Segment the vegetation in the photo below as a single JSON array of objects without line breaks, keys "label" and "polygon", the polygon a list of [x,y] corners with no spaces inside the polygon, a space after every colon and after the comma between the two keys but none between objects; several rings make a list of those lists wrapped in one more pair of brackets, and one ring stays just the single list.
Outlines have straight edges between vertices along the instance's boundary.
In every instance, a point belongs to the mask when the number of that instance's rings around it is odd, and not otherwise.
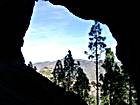
[{"label": "vegetation", "polygon": [[97,92],[95,93],[97,93],[96,98],[97,96],[96,102],[97,100],[97,105],[99,105],[99,84],[98,75],[99,77],[98,72],[98,62],[99,62],[98,60],[101,54],[104,50],[104,49],[106,46],[106,44],[104,42],[106,38],[107,37],[103,37],[101,36],[101,32],[100,23],[96,21],[95,20],[95,24],[91,27],[91,32],[90,30],[89,36],[90,38],[89,39],[90,41],[88,47],[90,51],[90,55],[86,50],[85,53],[85,54],[89,55],[88,58],[91,59],[95,58],[96,64],[96,82],[97,86],[96,84],[97,89],[96,87]]},{"label": "vegetation", "polygon": [[65,75],[63,69],[62,64],[60,60],[59,59],[56,63],[55,67],[52,74],[53,74],[53,82],[58,85],[63,85],[64,75]]},{"label": "vegetation", "polygon": [[28,66],[29,67],[35,69],[33,70],[37,70],[36,65],[35,67],[31,61],[29,61]]},{"label": "vegetation", "polygon": [[[123,66],[114,61],[115,57],[114,54],[111,50],[111,48],[106,48],[105,59],[103,63],[102,64],[103,69],[104,67],[105,72],[101,73],[99,77],[100,83],[99,88],[102,90],[99,90],[100,94],[100,105],[119,105],[117,104],[126,105],[137,105],[137,96],[136,91],[134,87],[133,83],[130,78],[127,72],[125,70],[124,72]],[[81,67],[81,65],[79,61],[76,62],[73,58],[70,50],[69,50],[67,55],[64,58],[64,60],[59,60],[57,61],[55,67],[54,65],[54,70],[51,70],[47,67],[39,71],[43,74],[46,74],[49,79],[61,87],[62,87],[67,91],[71,91],[81,96],[88,104],[89,105],[96,105],[97,100],[96,102],[97,97],[95,100],[96,95],[90,93],[94,91],[92,91],[92,87],[96,89],[96,82],[94,81],[89,82],[89,81],[84,71]]]},{"label": "vegetation", "polygon": [[82,68],[80,66],[77,71],[77,74],[75,83],[73,87],[73,90],[78,94],[85,100],[88,101],[89,94],[88,93],[90,90],[89,82],[88,78],[87,78],[85,73],[84,73]]},{"label": "vegetation", "polygon": [[69,50],[67,55],[65,56],[64,61],[64,69],[65,75],[64,84],[64,88],[68,91],[72,91],[73,87],[72,89],[72,86],[76,77],[77,71],[77,67],[75,63],[70,50]]},{"label": "vegetation", "polygon": [[128,104],[129,102],[129,105],[137,105],[138,103],[138,99],[135,87],[134,88],[134,84],[130,77],[131,76],[127,73],[128,72],[124,70],[123,65],[121,67],[122,71],[122,75],[123,75],[126,82],[126,86],[128,94],[127,101]]},{"label": "vegetation", "polygon": [[[135,105],[135,102],[131,103],[133,102],[129,99],[130,95],[129,93],[133,92],[131,91],[133,90],[127,89],[133,87],[131,83],[131,87],[130,84],[130,80],[128,75],[122,68],[121,70],[121,66],[120,66],[116,63],[114,59],[114,55],[112,51],[111,52],[111,48],[107,48],[106,51],[106,57],[104,61],[103,65],[102,65],[106,72],[105,74],[101,74],[100,77],[101,82],[102,80],[101,91],[101,103],[104,105],[120,105],[118,104],[123,105]],[[132,93],[131,96],[132,98]]]},{"label": "vegetation", "polygon": [[[137,95],[133,83],[128,74],[123,68],[123,65],[119,65],[116,61],[115,63],[115,58],[114,54],[111,50],[111,48],[106,48],[106,44],[104,42],[106,38],[101,36],[101,30],[100,25],[98,22],[94,22],[96,23],[91,27],[91,30],[89,34],[89,39],[90,41],[88,46],[89,50],[89,52],[85,51],[85,54],[87,54],[89,59],[94,60],[95,60],[96,64],[96,82],[94,81],[90,82],[87,76],[84,72],[83,68],[79,67],[81,66],[79,61],[76,62],[72,56],[72,54],[70,50],[69,50],[67,55],[64,58],[64,60],[58,60],[53,70],[49,70],[47,67],[44,69],[48,70],[46,71],[41,70],[41,72],[46,74],[48,78],[52,81],[57,85],[64,88],[66,91],[73,92],[78,95],[90,105],[120,105],[137,105]],[[99,59],[103,51],[106,51],[105,56],[104,63],[103,61],[102,67],[105,71],[105,72],[99,75],[98,73]],[[96,95],[90,94],[91,90],[91,86],[92,87],[96,90]],[[30,62],[28,66],[33,68],[33,66],[31,62]]]},{"label": "vegetation", "polygon": [[83,71],[84,70],[80,67],[80,63],[78,60],[76,63],[72,56],[71,51],[69,50],[67,55],[64,58],[64,64],[63,66],[60,60],[58,60],[56,64],[53,73],[52,71],[53,76],[54,80],[53,78],[54,83],[55,83],[60,86],[64,88],[67,91],[72,91],[77,94],[88,103],[94,103],[93,98],[93,97],[89,95],[90,88],[89,83],[89,81],[86,75]]}]

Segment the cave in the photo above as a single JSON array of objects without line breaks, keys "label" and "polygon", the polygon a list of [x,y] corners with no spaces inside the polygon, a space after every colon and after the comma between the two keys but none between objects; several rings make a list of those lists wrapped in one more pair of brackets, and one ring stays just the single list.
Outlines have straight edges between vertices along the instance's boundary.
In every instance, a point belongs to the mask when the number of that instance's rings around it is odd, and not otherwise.
[{"label": "cave", "polygon": [[[38,74],[30,68],[26,67],[23,55],[22,56],[21,48],[24,43],[23,39],[29,26],[34,7],[36,0],[1,0],[0,3],[0,30],[1,34],[0,39],[0,48],[1,46],[0,56],[0,104],[3,105],[44,105],[44,97],[48,97],[48,104],[52,104],[52,101],[54,105],[65,104],[70,101],[72,105],[73,103],[68,99],[70,98],[73,100],[78,100],[76,102],[80,105],[86,105],[78,96],[73,95],[63,95],[64,91],[60,89],[45,78]],[[65,6],[68,10],[76,16],[86,20],[96,20],[108,26],[113,36],[116,40],[118,44],[116,48],[116,53],[118,58],[122,63],[124,65],[124,69],[128,72],[130,76],[133,81],[138,94],[138,98],[140,97],[140,93],[139,78],[140,80],[139,71],[139,50],[138,52],[139,47],[138,26],[137,27],[138,21],[138,3],[134,1],[132,3],[131,1],[123,2],[119,0],[118,1],[90,0],[85,1],[81,0],[49,0],[52,4]],[[52,100],[55,98],[56,102]],[[59,100],[56,99],[59,97]],[[40,90],[46,91],[44,92]],[[65,101],[63,102],[63,98]]]}]

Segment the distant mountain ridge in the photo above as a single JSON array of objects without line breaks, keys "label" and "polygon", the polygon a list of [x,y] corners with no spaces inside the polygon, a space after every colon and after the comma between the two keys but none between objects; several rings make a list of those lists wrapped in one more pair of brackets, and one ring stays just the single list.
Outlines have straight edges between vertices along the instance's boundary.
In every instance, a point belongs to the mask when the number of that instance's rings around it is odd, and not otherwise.
[{"label": "distant mountain ridge", "polygon": [[[95,73],[96,75],[96,65],[94,61],[85,60],[81,59],[75,59],[75,62],[79,61],[80,63],[80,67],[83,68],[84,72],[86,73],[88,78],[89,78],[90,82],[91,81],[96,79]],[[38,71],[40,71],[42,69],[47,67],[49,69],[53,70],[57,61],[46,61],[42,62],[38,62],[33,64],[35,66],[36,66]],[[103,64],[103,60],[100,60],[99,63],[99,73],[104,73],[104,69],[100,66]],[[61,60],[62,62],[62,66],[63,64],[63,59]]]}]

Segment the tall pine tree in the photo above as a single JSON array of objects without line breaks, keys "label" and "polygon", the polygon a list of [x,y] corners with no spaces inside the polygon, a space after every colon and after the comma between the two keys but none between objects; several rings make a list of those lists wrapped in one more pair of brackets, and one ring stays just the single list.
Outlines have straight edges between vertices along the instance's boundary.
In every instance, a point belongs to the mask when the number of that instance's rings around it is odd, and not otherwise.
[{"label": "tall pine tree", "polygon": [[85,100],[88,103],[93,103],[93,98],[89,96],[90,87],[89,84],[89,80],[83,70],[80,66],[80,62],[78,60],[76,63],[72,56],[71,51],[69,50],[67,55],[64,58],[63,66],[60,60],[58,60],[55,66],[53,73],[53,82],[58,85],[63,87],[66,91],[72,91],[77,94],[82,97],[84,101]]},{"label": "tall pine tree", "polygon": [[74,80],[75,80],[76,73],[77,71],[75,67],[74,59],[73,58],[70,50],[69,50],[67,55],[65,56],[64,61],[64,67],[65,77],[64,86],[67,91],[71,91],[72,89],[71,85],[72,85]]},{"label": "tall pine tree", "polygon": [[107,37],[102,37],[101,35],[101,31],[102,29],[100,27],[100,23],[96,21],[95,20],[95,24],[91,27],[91,29],[89,33],[89,39],[90,41],[88,47],[90,51],[90,52],[89,54],[86,50],[85,53],[85,54],[89,55],[88,58],[91,59],[95,58],[96,64],[96,85],[97,83],[96,88],[97,86],[96,91],[97,89],[96,94],[96,96],[97,100],[96,98],[97,104],[98,105],[99,105],[99,82],[98,75],[99,77],[98,70],[98,66],[99,58],[101,54],[104,50],[106,46],[106,44],[104,42],[106,38]]}]

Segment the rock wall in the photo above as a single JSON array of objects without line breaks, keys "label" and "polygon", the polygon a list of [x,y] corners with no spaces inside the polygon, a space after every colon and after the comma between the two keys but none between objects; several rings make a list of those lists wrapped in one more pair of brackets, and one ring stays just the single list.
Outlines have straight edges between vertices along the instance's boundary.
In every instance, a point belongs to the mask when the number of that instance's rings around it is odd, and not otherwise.
[{"label": "rock wall", "polygon": [[27,30],[30,23],[31,16],[33,11],[34,3],[36,1],[32,0],[1,0],[0,3],[0,50],[1,48],[0,55],[0,62],[13,62],[24,63],[24,59],[21,52],[21,48],[23,45],[23,38]]}]

